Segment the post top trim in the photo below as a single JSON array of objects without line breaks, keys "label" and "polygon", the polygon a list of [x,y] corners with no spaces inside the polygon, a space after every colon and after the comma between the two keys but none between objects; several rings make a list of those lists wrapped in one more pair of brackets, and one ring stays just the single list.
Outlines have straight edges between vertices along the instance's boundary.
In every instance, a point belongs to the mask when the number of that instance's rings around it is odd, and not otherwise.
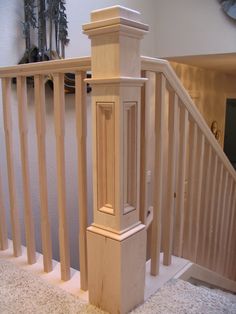
[{"label": "post top trim", "polygon": [[140,12],[124,7],[117,5],[119,6],[115,6],[107,8],[94,11],[91,14],[91,22],[83,25],[83,29],[84,33],[90,34],[96,30],[101,30],[106,32],[105,28],[113,26],[123,26],[121,25],[129,26],[140,31],[148,31],[149,26],[141,22],[140,21]]},{"label": "post top trim", "polygon": [[91,14],[91,22],[94,22],[108,19],[117,17],[121,17],[133,20],[139,21],[140,17],[140,12],[139,12],[135,10],[124,7],[119,5],[115,5],[107,8],[104,8],[92,11]]}]

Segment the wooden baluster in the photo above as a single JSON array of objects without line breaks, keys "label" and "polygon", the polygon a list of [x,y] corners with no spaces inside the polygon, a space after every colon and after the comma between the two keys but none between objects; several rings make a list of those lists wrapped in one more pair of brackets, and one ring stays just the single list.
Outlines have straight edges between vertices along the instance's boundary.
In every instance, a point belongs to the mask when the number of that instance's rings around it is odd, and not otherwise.
[{"label": "wooden baluster", "polygon": [[220,255],[221,261],[221,274],[224,275],[224,273],[227,257],[226,252],[227,254],[227,249],[228,237],[230,229],[230,218],[231,220],[230,214],[230,210],[232,205],[233,193],[233,179],[229,177],[229,181],[227,193],[228,194],[227,197],[225,209],[224,218],[224,231],[222,237],[222,254]]},{"label": "wooden baluster", "polygon": [[[236,280],[236,270],[235,266],[236,252],[236,240],[235,242],[236,234],[236,219],[234,219],[233,224],[232,241],[231,251],[231,255],[229,265],[229,272],[230,276],[229,278],[233,280]],[[236,211],[236,207],[234,207],[234,211]],[[236,214],[236,212],[234,215],[235,218]]]},{"label": "wooden baluster", "polygon": [[193,218],[192,239],[193,251],[192,260],[195,262],[197,258],[197,250],[199,242],[200,220],[201,205],[201,201],[203,185],[203,172],[204,156],[205,142],[205,138],[203,134],[202,134],[200,130],[198,130],[198,140],[197,145],[196,160],[198,161],[196,164],[196,169],[195,173],[196,177],[196,181],[195,194],[196,194],[194,210],[193,214]]},{"label": "wooden baluster", "polygon": [[7,227],[5,209],[3,195],[2,186],[2,182],[1,173],[0,176],[0,250],[6,250],[8,247],[8,240]]},{"label": "wooden baluster", "polygon": [[21,245],[21,234],[20,229],[18,208],[16,196],[15,178],[14,167],[14,162],[13,157],[14,155],[13,150],[12,127],[11,104],[11,78],[2,78],[2,88],[3,108],[4,128],[5,136],[6,152],[7,160],[8,182],[9,189],[10,207],[12,234],[13,246],[14,256],[17,257],[22,254]]},{"label": "wooden baluster", "polygon": [[18,109],[19,126],[20,138],[20,147],[21,153],[22,173],[23,187],[24,205],[24,216],[25,228],[26,240],[28,263],[31,264],[36,262],[35,240],[34,225],[31,202],[30,187],[29,161],[28,150],[28,135],[27,112],[27,100],[26,77],[17,77],[17,87]]},{"label": "wooden baluster", "polygon": [[233,194],[233,198],[231,206],[230,215],[230,219],[229,234],[227,246],[226,257],[225,269],[224,272],[226,276],[230,276],[231,275],[230,270],[230,264],[232,259],[232,255],[234,258],[234,254],[232,254],[234,249],[233,244],[234,246],[235,240],[234,236],[233,238],[234,230],[234,221],[236,221],[236,186],[234,182]]},{"label": "wooden baluster", "polygon": [[[141,152],[140,159],[140,221],[144,224],[146,225],[147,214],[146,201],[146,153],[147,155],[146,148],[146,110],[147,102],[149,98],[152,91],[149,86],[149,81],[141,87],[141,101],[140,105],[141,117],[141,123],[140,128],[141,126],[140,139],[140,148]],[[143,77],[147,77],[148,73],[146,71],[142,71],[141,76]]]},{"label": "wooden baluster", "polygon": [[46,154],[45,139],[46,129],[46,125],[45,100],[45,96],[44,77],[40,75],[36,75],[34,78],[35,100],[35,110],[36,126],[37,138],[38,152],[39,174],[40,202],[41,222],[41,230],[42,246],[44,269],[45,272],[50,272],[52,269],[52,246],[50,226],[48,210],[48,198],[47,177]]},{"label": "wooden baluster", "polygon": [[174,248],[174,253],[178,256],[182,256],[183,244],[183,239],[184,217],[185,191],[185,179],[186,175],[187,155],[188,128],[188,112],[182,104],[180,107],[180,119],[179,124],[180,128],[179,143],[179,155],[178,162],[177,185],[177,195],[176,204],[175,225]]},{"label": "wooden baluster", "polygon": [[154,178],[154,182],[153,215],[152,230],[151,239],[151,274],[155,276],[159,274],[160,257],[161,235],[162,204],[163,175],[163,165],[164,143],[164,112],[166,89],[166,80],[163,74],[158,73],[156,76],[156,95],[155,118],[155,132],[156,136],[155,141],[155,159],[154,166],[155,171]]},{"label": "wooden baluster", "polygon": [[163,242],[163,252],[164,250],[163,263],[165,265],[171,265],[171,258],[173,243],[174,214],[175,183],[176,163],[177,153],[176,155],[177,149],[177,145],[178,121],[179,117],[178,96],[174,92],[170,92],[169,105],[169,137],[168,144],[169,146],[167,176],[167,190],[166,207],[165,211],[166,213],[165,218],[166,220],[164,224],[166,228],[163,228],[163,233],[164,237]]},{"label": "wooden baluster", "polygon": [[212,253],[212,249],[213,245],[212,246],[213,240],[213,231],[215,228],[215,209],[217,204],[216,203],[216,183],[218,163],[218,159],[216,154],[212,157],[213,160],[211,168],[211,183],[210,196],[211,194],[210,201],[210,205],[208,209],[209,211],[209,224],[207,227],[207,238],[206,242],[207,246],[206,255],[206,261],[205,266],[209,268],[211,261],[213,257]]},{"label": "wooden baluster", "polygon": [[65,165],[65,150],[64,146],[65,126],[65,103],[64,80],[64,73],[58,73],[53,75],[54,81],[54,114],[55,124],[56,146],[57,166],[58,204],[59,233],[60,260],[61,266],[61,279],[65,281],[70,279],[70,260],[69,245],[68,230],[66,212],[66,188]]},{"label": "wooden baluster", "polygon": [[195,173],[196,165],[197,140],[198,131],[196,123],[190,118],[189,129],[189,163],[188,168],[189,166],[188,173],[188,188],[186,204],[184,222],[184,238],[183,253],[183,257],[191,259],[193,256],[193,246],[192,240],[193,218],[193,213],[195,204],[195,200],[194,196],[196,195],[196,171]]},{"label": "wooden baluster", "polygon": [[86,148],[87,126],[87,116],[86,89],[86,85],[83,80],[87,77],[85,72],[79,72],[75,74],[76,86],[75,100],[76,116],[76,127],[77,133],[78,155],[78,188],[79,210],[79,246],[80,274],[80,285],[82,290],[88,290],[87,255],[87,246],[86,231],[88,223],[87,216],[88,211],[87,204],[87,167]]},{"label": "wooden baluster", "polygon": [[223,248],[222,249],[223,241],[223,235],[225,231],[226,233],[225,226],[225,220],[226,210],[227,194],[229,182],[229,175],[227,171],[225,169],[225,179],[223,187],[224,187],[223,191],[222,204],[220,217],[220,221],[219,240],[219,249],[217,253],[218,254],[217,263],[217,272],[221,272],[222,267],[223,267],[222,263],[222,259],[221,256]]},{"label": "wooden baluster", "polygon": [[209,194],[210,190],[211,168],[212,153],[212,149],[210,145],[206,142],[205,157],[206,157],[204,161],[205,163],[205,168],[204,166],[205,174],[204,191],[202,201],[202,205],[200,223],[199,240],[198,245],[199,243],[197,250],[198,250],[197,255],[197,260],[200,264],[204,263],[205,257],[204,255],[206,251],[205,249],[206,245],[206,236],[208,225],[207,226],[208,218],[208,212],[210,196]]},{"label": "wooden baluster", "polygon": [[218,187],[218,191],[216,205],[217,203],[216,211],[215,234],[214,238],[213,251],[213,256],[212,269],[215,270],[216,270],[218,254],[219,242],[219,233],[221,222],[221,214],[222,206],[221,208],[222,202],[222,195],[224,187],[223,182],[223,173],[224,175],[223,168],[224,170],[222,162],[219,166],[219,175],[217,181],[219,185]]}]

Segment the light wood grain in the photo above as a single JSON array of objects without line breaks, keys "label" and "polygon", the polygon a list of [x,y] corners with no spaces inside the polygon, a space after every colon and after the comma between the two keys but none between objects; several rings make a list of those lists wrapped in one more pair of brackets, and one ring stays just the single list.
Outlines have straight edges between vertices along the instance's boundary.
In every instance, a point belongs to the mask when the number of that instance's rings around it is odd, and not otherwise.
[{"label": "light wood grain", "polygon": [[183,256],[190,259],[193,255],[192,235],[193,229],[193,214],[195,202],[195,198],[196,174],[196,166],[197,138],[198,133],[197,126],[190,118],[189,129],[189,149],[188,176],[187,180],[188,184],[188,188],[187,195],[185,212],[184,227],[184,237]]},{"label": "light wood grain", "polygon": [[7,230],[6,215],[4,201],[2,187],[2,177],[0,172],[0,250],[6,250],[8,247],[8,237]]},{"label": "light wood grain", "polygon": [[2,88],[3,110],[4,130],[5,134],[6,154],[7,160],[8,182],[10,203],[11,225],[12,231],[12,235],[14,256],[17,257],[22,254],[21,245],[21,234],[20,229],[18,208],[16,196],[15,176],[14,165],[14,160],[13,158],[14,154],[13,149],[12,128],[12,124],[11,101],[11,83],[10,79],[6,78],[2,80]]},{"label": "light wood grain", "polygon": [[206,254],[206,258],[205,267],[209,267],[211,261],[213,256],[212,257],[213,237],[213,231],[215,227],[215,222],[216,214],[215,216],[216,201],[217,175],[218,162],[218,158],[215,154],[212,159],[211,170],[211,186],[210,193],[211,197],[210,199],[208,211],[209,211],[209,223],[207,229],[207,235],[206,239],[207,245]]},{"label": "light wood grain", "polygon": [[227,194],[229,187],[229,175],[227,171],[225,171],[225,178],[223,192],[222,197],[221,218],[220,222],[219,241],[219,249],[217,253],[218,254],[217,261],[217,266],[216,268],[217,272],[221,272],[221,270],[223,266],[224,260],[223,262],[224,257],[222,256],[223,252],[223,243],[224,233],[226,232],[225,228],[226,214],[227,197],[228,195]]},{"label": "light wood grain", "polygon": [[22,64],[14,66],[4,67],[0,67],[0,77],[4,78],[5,77],[27,76],[31,76],[35,75],[44,74],[44,75],[49,74],[56,72],[66,73],[71,72],[91,70],[91,57],[82,57],[80,58],[72,58],[56,60],[47,61],[34,63]]},{"label": "light wood grain", "polygon": [[204,187],[203,186],[203,172],[204,156],[205,142],[205,138],[203,134],[201,133],[199,129],[198,130],[198,136],[196,158],[197,162],[196,163],[196,169],[195,176],[196,174],[195,198],[195,202],[193,216],[192,236],[193,246],[193,250],[192,259],[195,263],[196,262],[197,256],[197,250],[199,243],[199,236],[200,228],[201,220],[200,222],[201,203],[202,191]]},{"label": "light wood grain", "polygon": [[208,226],[209,207],[210,195],[211,170],[212,154],[212,150],[211,146],[207,143],[205,145],[205,167],[204,169],[205,173],[204,190],[202,202],[202,214],[200,224],[200,238],[198,244],[198,252],[197,261],[201,264],[203,263],[205,259],[206,247],[206,241]]},{"label": "light wood grain", "polygon": [[[146,121],[145,117],[146,115],[147,97],[148,93],[146,90],[148,87],[148,83],[150,82],[147,82],[141,89],[141,100],[140,107],[141,117],[140,126],[141,130],[140,135],[140,184],[140,190],[139,194],[140,198],[140,221],[144,224],[146,224],[147,216],[147,211],[146,204],[147,206],[146,192],[147,194],[146,187],[146,153],[147,155],[146,148]],[[144,71],[141,72],[142,77],[147,77],[147,73]]]},{"label": "light wood grain", "polygon": [[57,168],[57,178],[58,200],[58,209],[59,231],[60,263],[61,261],[61,279],[65,281],[70,279],[70,257],[69,246],[68,229],[67,222],[66,199],[66,187],[65,164],[65,145],[64,141],[65,131],[65,105],[64,82],[64,74],[58,73],[53,75],[54,85],[54,118],[56,141],[56,146]]},{"label": "light wood grain", "polygon": [[87,254],[87,246],[86,231],[88,224],[87,213],[88,215],[87,196],[87,161],[86,156],[87,126],[87,114],[86,91],[86,85],[84,81],[86,74],[85,72],[77,72],[75,77],[76,79],[76,92],[75,97],[76,119],[76,128],[78,151],[78,188],[79,210],[79,249],[80,271],[80,285],[82,290],[88,290],[88,285]]},{"label": "light wood grain", "polygon": [[227,260],[227,254],[226,256],[228,240],[230,229],[230,220],[232,219],[230,210],[232,206],[233,192],[233,181],[231,177],[229,177],[229,182],[227,192],[227,198],[224,213],[224,230],[222,240],[222,251],[220,255],[221,261],[221,266],[222,264],[220,271],[221,274],[224,275],[226,262]]},{"label": "light wood grain", "polygon": [[230,212],[230,218],[229,233],[227,246],[226,255],[226,261],[225,265],[224,274],[228,276],[231,275],[230,272],[230,263],[231,261],[234,257],[234,255],[230,253],[232,253],[234,249],[235,238],[233,237],[234,233],[234,228],[236,217],[236,184],[234,183],[233,187],[233,191],[232,204]]},{"label": "light wood grain", "polygon": [[44,272],[50,272],[52,269],[52,245],[50,223],[49,219],[48,206],[48,193],[47,174],[46,151],[45,140],[46,132],[45,91],[44,81],[44,77],[40,75],[36,75],[34,78],[35,98],[35,107],[36,129],[37,136],[38,156],[39,182],[40,194],[40,202],[41,224],[41,231],[42,247],[44,267]]},{"label": "light wood grain", "polygon": [[185,180],[186,176],[187,158],[187,146],[189,127],[188,116],[188,112],[181,103],[180,109],[179,134],[179,148],[178,169],[176,182],[176,192],[177,196],[176,200],[175,221],[175,225],[174,248],[174,253],[178,256],[182,256],[183,244],[184,217],[185,193]]},{"label": "light wood grain", "polygon": [[27,110],[27,94],[26,77],[17,77],[17,88],[18,110],[20,142],[21,159],[22,171],[23,188],[24,206],[24,214],[25,230],[28,262],[30,264],[36,263],[35,237],[34,228],[34,223],[32,211],[31,197],[30,182],[29,161],[28,148],[28,133]]},{"label": "light wood grain", "polygon": [[222,202],[222,195],[224,187],[224,183],[223,178],[224,180],[224,168],[223,164],[219,162],[219,170],[217,178],[218,185],[217,194],[217,198],[216,200],[217,204],[215,214],[216,215],[215,230],[213,245],[213,259],[211,263],[211,266],[213,270],[216,270],[217,264],[218,253],[219,245],[219,233],[221,224],[221,220],[222,206],[221,208]]},{"label": "light wood grain", "polygon": [[155,145],[154,180],[154,184],[153,191],[154,189],[153,206],[153,217],[152,228],[151,251],[151,274],[155,276],[159,274],[161,239],[161,230],[162,208],[163,204],[162,203],[163,176],[163,164],[164,140],[163,136],[164,130],[164,112],[166,89],[166,82],[165,77],[161,74],[156,74],[156,95],[155,118],[155,130],[156,134]]},{"label": "light wood grain", "polygon": [[171,90],[169,100],[169,119],[168,123],[169,135],[168,144],[169,148],[168,155],[167,185],[167,193],[165,213],[165,219],[163,231],[164,240],[163,243],[163,264],[167,266],[171,264],[171,260],[173,241],[174,216],[175,187],[176,173],[176,167],[177,145],[177,136],[178,130],[179,124],[178,126],[179,117],[178,96]]}]

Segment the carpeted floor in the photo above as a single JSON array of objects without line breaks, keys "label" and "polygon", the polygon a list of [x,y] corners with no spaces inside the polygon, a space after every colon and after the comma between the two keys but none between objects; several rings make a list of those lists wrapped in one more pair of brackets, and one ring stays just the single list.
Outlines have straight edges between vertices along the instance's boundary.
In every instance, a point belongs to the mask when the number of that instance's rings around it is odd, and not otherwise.
[{"label": "carpeted floor", "polygon": [[[53,287],[42,280],[6,261],[0,260],[0,314],[14,314],[18,313],[31,314],[67,314],[88,313],[101,314],[105,312],[86,304],[82,301],[58,288]],[[194,313],[199,314],[216,314],[225,313],[236,314],[236,296],[220,292],[222,291],[212,290],[207,288],[197,287],[187,282],[180,280],[171,280],[166,284],[145,303],[133,311],[132,314],[159,314],[157,313],[166,314],[190,314]]]}]

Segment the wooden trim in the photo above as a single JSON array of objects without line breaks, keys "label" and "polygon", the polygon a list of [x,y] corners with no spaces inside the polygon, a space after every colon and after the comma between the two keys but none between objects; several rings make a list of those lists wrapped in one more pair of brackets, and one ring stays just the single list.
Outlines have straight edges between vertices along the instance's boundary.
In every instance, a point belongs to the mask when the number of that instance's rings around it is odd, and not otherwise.
[{"label": "wooden trim", "polygon": [[28,263],[31,264],[36,262],[35,237],[34,227],[34,223],[32,209],[31,197],[30,180],[29,160],[28,149],[28,133],[27,110],[27,94],[26,77],[17,77],[17,88],[18,110],[20,141],[21,160],[22,168],[23,191],[24,201],[24,215],[25,229]]},{"label": "wooden trim", "polygon": [[177,195],[176,201],[175,224],[174,250],[174,254],[182,258],[183,245],[183,241],[184,219],[185,195],[185,184],[187,165],[187,145],[189,128],[188,117],[188,112],[182,104],[180,106],[179,137],[179,155],[178,162],[177,185],[176,195]]},{"label": "wooden trim", "polygon": [[2,188],[2,177],[0,172],[0,250],[4,250],[8,249],[8,237],[7,228],[6,217],[6,213],[4,203],[3,193]]},{"label": "wooden trim", "polygon": [[166,81],[165,77],[161,74],[156,74],[156,89],[155,124],[155,131],[156,135],[155,142],[155,155],[154,172],[155,170],[154,179],[154,183],[153,212],[153,216],[151,240],[151,274],[155,276],[159,273],[160,258],[161,238],[161,227],[162,207],[163,171],[163,163],[164,155],[163,157],[164,147],[164,140],[163,136],[164,132],[164,112],[166,89]]},{"label": "wooden trim", "polygon": [[34,63],[22,64],[14,66],[4,67],[0,67],[0,77],[10,77],[12,78],[18,76],[30,76],[44,74],[44,75],[54,73],[60,73],[60,72],[64,73],[91,70],[91,57],[83,57],[81,58],[66,59],[47,61]]},{"label": "wooden trim", "polygon": [[70,262],[69,241],[67,220],[66,199],[66,186],[65,163],[65,145],[64,141],[65,129],[65,104],[64,81],[64,75],[60,73],[54,74],[54,116],[55,124],[56,146],[57,168],[57,176],[58,198],[58,208],[59,230],[59,243],[60,251],[61,273],[61,279],[65,281],[70,280]]},{"label": "wooden trim", "polygon": [[87,158],[86,154],[87,150],[86,146],[87,140],[87,113],[86,90],[86,85],[84,81],[86,74],[85,72],[77,72],[75,76],[76,82],[75,104],[76,112],[76,129],[77,139],[78,161],[78,189],[79,211],[79,249],[80,271],[80,285],[82,290],[88,290],[88,281],[87,258],[87,245],[86,230],[88,225],[87,212],[88,214],[87,195]]},{"label": "wooden trim", "polygon": [[48,196],[47,173],[46,150],[46,141],[45,143],[46,129],[45,94],[44,77],[40,75],[36,75],[34,78],[35,98],[35,108],[36,130],[37,136],[38,154],[39,178],[40,200],[41,226],[41,232],[42,246],[44,269],[45,272],[50,272],[52,269],[52,245],[50,225],[48,209]]},{"label": "wooden trim", "polygon": [[221,223],[221,215],[222,209],[221,204],[222,206],[221,195],[223,191],[224,185],[223,179],[224,177],[224,167],[222,163],[220,163],[219,166],[219,171],[217,179],[217,182],[219,182],[217,193],[218,193],[217,198],[216,215],[215,230],[215,234],[213,247],[213,251],[212,266],[213,270],[216,270],[218,254],[219,244],[219,234]]},{"label": "wooden trim", "polygon": [[[146,108],[149,94],[147,90],[149,85],[149,81],[144,85],[142,86],[141,91],[140,115],[141,120],[140,123],[140,130],[141,128],[140,135],[140,189],[139,193],[140,197],[140,221],[144,224],[146,225],[147,216],[146,199],[147,195],[145,194],[147,193],[146,188]],[[141,76],[146,78],[148,74],[146,71],[142,71]]]},{"label": "wooden trim", "polygon": [[174,71],[168,61],[160,59],[145,57],[141,57],[142,65],[142,70],[147,70],[155,72],[162,72],[171,86],[175,91],[198,126],[205,136],[207,142],[210,142],[213,149],[223,163],[226,168],[235,180],[236,182],[236,174],[235,170],[229,161],[222,148],[210,130],[205,120],[194,104],[193,100],[191,98]]},{"label": "wooden trim", "polygon": [[169,146],[168,155],[168,159],[167,182],[167,192],[165,214],[165,220],[164,224],[165,228],[163,228],[163,263],[165,265],[171,265],[171,258],[173,242],[174,215],[175,195],[175,182],[177,146],[177,140],[179,113],[178,100],[178,96],[172,91],[169,96],[169,131],[168,148]]},{"label": "wooden trim", "polygon": [[197,162],[196,163],[196,173],[195,171],[196,179],[196,186],[195,193],[196,193],[194,210],[193,215],[193,220],[192,239],[194,244],[193,245],[193,251],[192,260],[196,262],[197,256],[197,250],[199,243],[199,237],[201,221],[200,222],[201,205],[201,201],[203,186],[203,173],[205,145],[205,138],[203,134],[201,133],[199,129],[198,130],[198,136],[196,158]]},{"label": "wooden trim", "polygon": [[193,247],[192,243],[193,223],[194,208],[195,202],[195,196],[196,174],[196,168],[197,136],[198,134],[197,129],[197,125],[190,118],[189,125],[189,145],[188,170],[187,185],[188,183],[187,191],[187,195],[185,211],[184,228],[184,238],[183,253],[183,257],[191,259],[193,256]]},{"label": "wooden trim", "polygon": [[11,101],[11,80],[7,78],[2,79],[2,88],[3,110],[4,127],[7,161],[8,181],[10,204],[10,211],[11,219],[12,235],[14,256],[17,257],[22,254],[21,245],[21,234],[19,220],[18,206],[16,197],[15,176],[13,155],[14,157],[13,149],[12,126]]}]

